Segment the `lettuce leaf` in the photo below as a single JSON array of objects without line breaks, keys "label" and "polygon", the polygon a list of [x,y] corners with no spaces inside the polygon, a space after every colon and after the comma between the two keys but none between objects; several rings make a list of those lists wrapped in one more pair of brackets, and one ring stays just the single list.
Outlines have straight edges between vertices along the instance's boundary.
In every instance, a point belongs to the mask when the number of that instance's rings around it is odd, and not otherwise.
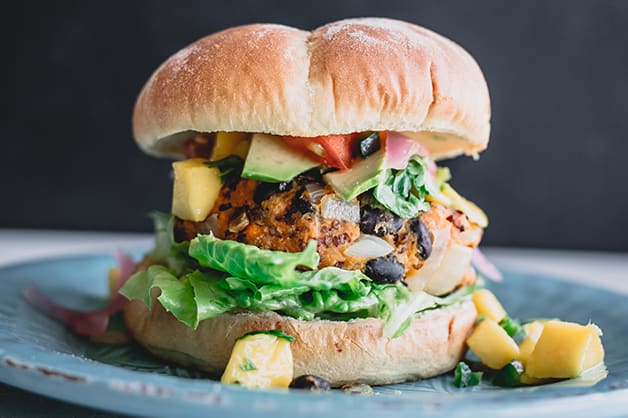
[{"label": "lettuce leaf", "polygon": [[269,283],[286,283],[293,282],[296,274],[296,267],[300,266],[312,269],[318,265],[319,256],[316,250],[317,246],[316,241],[310,241],[303,252],[291,253],[261,249],[255,246],[229,240],[221,240],[209,235],[199,235],[190,242],[189,256],[197,260],[201,266],[228,273],[235,277]]},{"label": "lettuce leaf", "polygon": [[178,320],[191,327],[196,328],[199,321],[198,312],[198,308],[196,304],[193,290],[185,280],[180,280],[171,272],[165,267],[158,265],[154,265],[149,267],[147,271],[140,271],[134,274],[120,290],[119,293],[131,300],[140,300],[150,308],[152,303],[151,293],[153,288],[157,288],[161,289],[161,293],[157,299],[166,310],[174,315]]},{"label": "lettuce leaf", "polygon": [[274,311],[302,320],[326,319],[335,320],[347,320],[355,318],[374,317],[385,321],[385,335],[391,337],[399,336],[409,325],[416,312],[455,303],[461,299],[455,293],[445,298],[438,298],[422,293],[412,293],[404,285],[376,284],[360,271],[347,271],[332,266],[317,270],[301,271],[296,268],[316,268],[319,260],[315,241],[311,241],[303,252],[294,253],[266,250],[238,242],[218,239],[210,235],[200,235],[186,246],[188,254],[183,253],[181,244],[176,244],[171,238],[165,237],[165,248],[170,248],[170,252],[159,250],[154,251],[167,266],[154,265],[130,278],[120,292],[130,300],[140,300],[150,308],[152,289],[158,288],[162,291],[157,300],[181,322],[195,329],[202,320],[237,309],[256,311]]},{"label": "lettuce leaf", "polygon": [[198,262],[192,258],[188,256],[189,241],[185,241],[177,243],[174,238],[174,224],[175,220],[173,215],[169,215],[157,212],[153,212],[149,215],[153,219],[155,234],[155,242],[153,251],[148,254],[149,259],[154,263],[163,264],[167,266],[178,276],[193,271],[198,268]]}]

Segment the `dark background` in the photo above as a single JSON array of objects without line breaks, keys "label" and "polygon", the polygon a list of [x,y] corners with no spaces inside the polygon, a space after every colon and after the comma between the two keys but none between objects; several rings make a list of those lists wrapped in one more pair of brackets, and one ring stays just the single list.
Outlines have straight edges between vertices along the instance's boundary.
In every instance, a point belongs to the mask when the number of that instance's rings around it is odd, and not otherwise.
[{"label": "dark background", "polygon": [[3,41],[2,145],[0,227],[148,231],[152,228],[145,214],[153,209],[168,210],[170,201],[169,162],[144,156],[133,143],[130,130],[130,117],[135,98],[150,73],[167,57],[195,39],[230,26],[253,22],[277,22],[310,29],[330,21],[354,16],[382,16],[398,18],[424,25],[458,42],[476,58],[484,72],[492,94],[493,124],[490,147],[477,163],[466,157],[451,161],[454,187],[486,209],[492,222],[483,241],[490,245],[596,249],[628,251],[626,168],[628,161],[628,2],[612,1],[388,1],[318,1],[312,2],[221,1],[13,2],[4,10]]}]

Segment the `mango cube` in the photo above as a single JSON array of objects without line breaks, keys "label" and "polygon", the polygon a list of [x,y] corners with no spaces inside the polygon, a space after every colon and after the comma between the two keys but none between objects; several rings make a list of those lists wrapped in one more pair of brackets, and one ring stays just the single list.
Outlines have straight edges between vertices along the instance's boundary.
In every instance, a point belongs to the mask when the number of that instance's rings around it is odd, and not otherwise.
[{"label": "mango cube", "polygon": [[514,359],[518,359],[520,354],[518,345],[497,322],[487,318],[478,324],[471,335],[467,340],[467,344],[472,351],[479,357],[483,364],[493,369],[500,369]]},{"label": "mango cube", "polygon": [[172,206],[172,213],[179,218],[196,222],[200,222],[206,219],[213,207],[218,197],[222,185],[220,171],[216,168],[206,166],[207,160],[196,158],[173,163],[174,175],[175,177],[174,182]]},{"label": "mango cube", "polygon": [[523,327],[527,335],[519,345],[520,355],[519,360],[523,365],[525,367],[527,363],[528,359],[532,353],[541,334],[543,330],[544,323],[539,321],[534,321],[524,325]]},{"label": "mango cube", "polygon": [[236,341],[226,368],[221,378],[221,382],[227,384],[239,384],[246,387],[267,388],[288,388],[293,378],[294,369],[292,354],[289,341],[283,338],[267,334],[253,334],[244,337]]},{"label": "mango cube", "polygon": [[238,156],[244,159],[248,151],[250,144],[249,138],[251,134],[234,132],[218,132],[215,137],[215,142],[212,150],[211,159],[213,161],[221,160],[232,155]]},{"label": "mango cube", "polygon": [[474,292],[472,299],[478,313],[478,315],[484,315],[497,323],[507,316],[506,312],[501,304],[492,292],[486,289],[481,289]]},{"label": "mango cube", "polygon": [[545,323],[541,334],[532,353],[527,360],[526,374],[531,377],[539,379],[546,378],[570,378],[578,376],[584,371],[602,362],[604,358],[604,350],[601,343],[601,331],[597,326],[590,324],[585,326],[574,323],[553,320]]}]

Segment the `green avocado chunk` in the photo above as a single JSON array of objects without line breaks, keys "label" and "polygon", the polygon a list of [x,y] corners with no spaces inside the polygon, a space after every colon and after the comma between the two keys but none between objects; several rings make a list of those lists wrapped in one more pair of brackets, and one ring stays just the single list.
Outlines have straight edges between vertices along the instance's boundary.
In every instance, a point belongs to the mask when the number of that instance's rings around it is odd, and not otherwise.
[{"label": "green avocado chunk", "polygon": [[281,139],[265,134],[254,134],[251,141],[251,145],[245,161],[241,177],[253,179],[266,182],[281,182],[291,180],[299,174],[317,166],[321,164],[311,159],[302,155],[288,147]]},{"label": "green avocado chunk", "polygon": [[337,194],[347,201],[351,200],[360,194],[374,187],[382,181],[386,171],[386,155],[384,150],[380,150],[366,158],[356,163],[349,169],[329,173],[324,176],[325,181],[331,186]]}]

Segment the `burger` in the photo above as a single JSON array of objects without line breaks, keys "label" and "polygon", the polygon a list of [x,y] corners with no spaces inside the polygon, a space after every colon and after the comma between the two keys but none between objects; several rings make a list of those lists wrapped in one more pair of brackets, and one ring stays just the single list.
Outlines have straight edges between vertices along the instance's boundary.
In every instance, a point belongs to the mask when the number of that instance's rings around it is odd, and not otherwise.
[{"label": "burger", "polygon": [[359,18],[330,23],[311,32],[274,24],[254,24],[227,29],[196,41],[167,59],[150,77],[137,98],[133,116],[133,133],[138,146],[150,155],[175,158],[172,212],[155,215],[155,248],[147,254],[120,292],[132,301],[124,307],[125,323],[135,340],[160,357],[215,373],[223,372],[237,337],[256,330],[279,330],[291,336],[295,375],[312,374],[328,380],[334,386],[352,382],[386,384],[431,377],[453,369],[466,350],[465,341],[478,315],[470,298],[478,277],[472,263],[487,222],[485,213],[450,187],[450,172],[435,161],[461,155],[475,156],[489,144],[490,104],[487,86],[479,66],[463,48],[430,30],[405,22],[380,18]]}]

